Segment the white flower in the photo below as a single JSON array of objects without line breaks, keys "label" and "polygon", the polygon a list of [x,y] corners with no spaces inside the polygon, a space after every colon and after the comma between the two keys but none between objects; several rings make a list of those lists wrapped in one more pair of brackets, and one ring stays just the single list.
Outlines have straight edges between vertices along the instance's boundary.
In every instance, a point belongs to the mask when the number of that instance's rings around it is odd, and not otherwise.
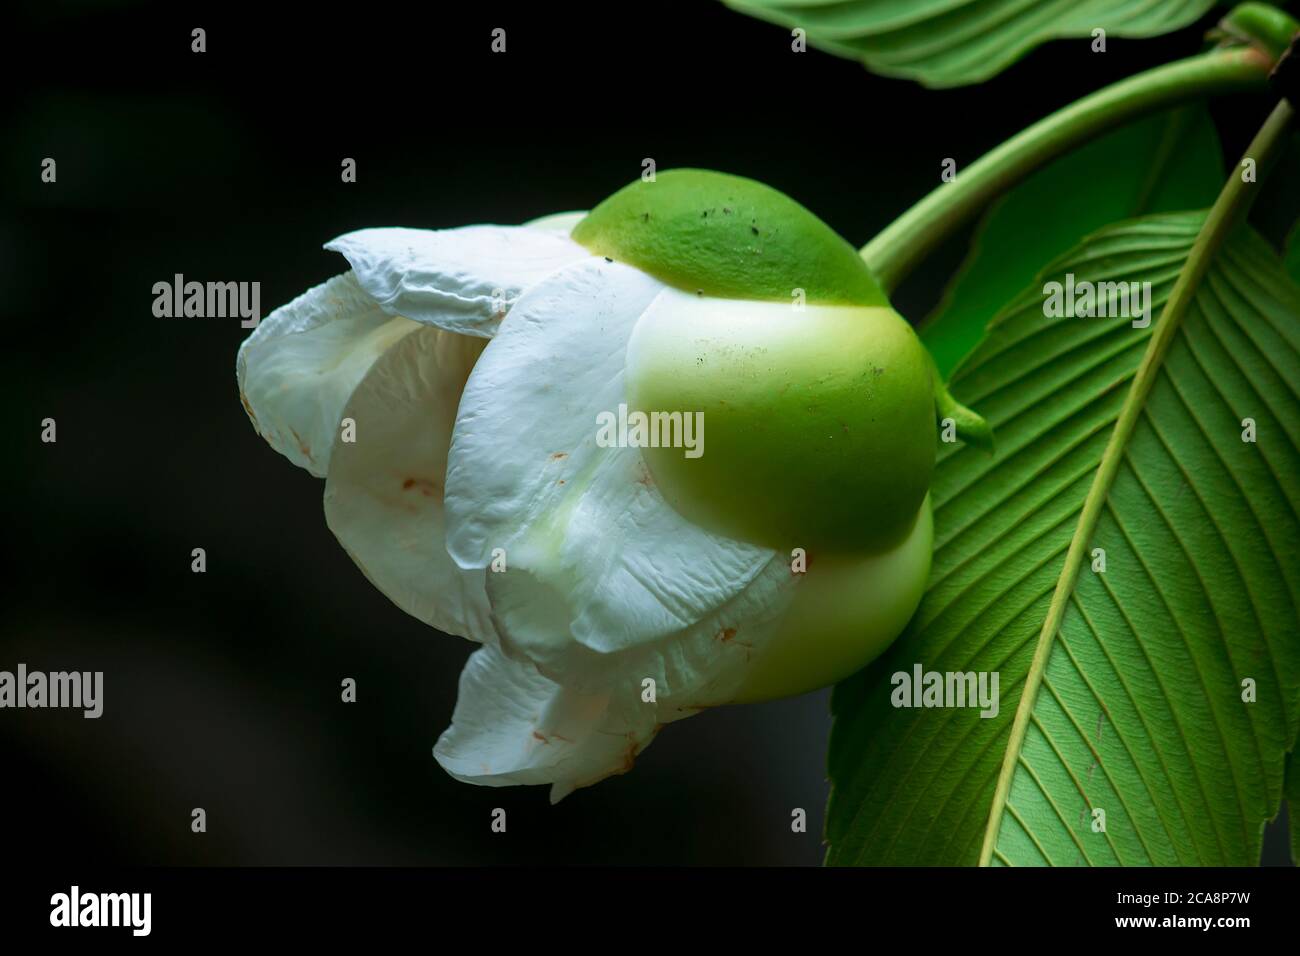
[{"label": "white flower", "polygon": [[[236,367],[244,404],[258,431],[288,459],[324,479],[327,524],[367,577],[399,607],[435,628],[482,644],[465,665],[453,719],[433,750],[442,767],[460,780],[489,785],[550,783],[552,800],[628,768],[662,725],[716,704],[808,689],[849,674],[864,662],[853,619],[864,614],[885,618],[896,634],[915,607],[931,551],[928,506],[905,542],[884,555],[826,558],[809,576],[792,571],[790,554],[724,537],[689,522],[664,501],[638,449],[597,444],[597,416],[624,403],[627,346],[639,320],[661,296],[683,294],[643,271],[593,254],[568,237],[575,218],[567,215],[521,227],[479,226],[437,231],[394,228],[360,230],[328,243],[352,268],[270,314],[241,346]],[[803,636],[820,628],[831,636],[814,656]]]}]

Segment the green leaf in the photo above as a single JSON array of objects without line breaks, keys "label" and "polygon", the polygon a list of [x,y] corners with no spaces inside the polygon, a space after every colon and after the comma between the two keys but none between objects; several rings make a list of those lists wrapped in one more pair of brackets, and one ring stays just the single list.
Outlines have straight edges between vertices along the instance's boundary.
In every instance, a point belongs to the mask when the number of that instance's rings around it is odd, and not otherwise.
[{"label": "green leaf", "polygon": [[[945,445],[932,488],[937,538],[929,589],[907,633],[877,663],[835,688],[829,765],[833,786],[826,827],[830,864],[975,864],[990,831],[989,862],[1017,864],[1257,864],[1263,823],[1280,809],[1285,761],[1300,726],[1300,639],[1300,292],[1260,236],[1241,227],[1218,250],[1181,319],[1147,356],[1160,322],[1138,329],[1125,319],[1047,318],[1042,290],[1045,280],[1151,281],[1153,315],[1159,315],[1206,219],[1204,212],[1152,216],[1102,229],[1049,267],[994,322],[987,337],[952,378],[953,394],[988,417],[998,437],[998,455]],[[973,708],[894,708],[892,675],[920,663],[929,672],[998,672],[1001,710],[986,720]],[[1074,543],[1085,501],[1100,508],[1091,534]],[[1113,431],[1131,421],[1134,430],[1118,455],[1104,455]],[[1024,738],[1013,740],[1012,725],[1027,686]],[[1148,391],[1130,389],[1146,355]],[[1258,441],[1242,441],[1242,419],[1255,420]],[[1244,679],[1255,681],[1256,702],[1242,701]],[[1105,810],[1106,830],[1093,832],[1093,809]],[[1092,571],[1097,548],[1105,550],[1105,572]],[[1004,801],[997,787],[1004,766],[1010,772]]]},{"label": "green leaf", "polygon": [[938,307],[918,329],[944,378],[977,345],[993,315],[1032,281],[1042,264],[1066,252],[1088,234],[1110,223],[1150,213],[1203,208],[1213,203],[1225,178],[1217,134],[1206,110],[1198,107],[1175,111],[1131,124],[1062,157],[1025,180],[989,210],[977,231],[965,261]]},{"label": "green leaf", "polygon": [[1034,47],[1056,38],[1085,38],[1091,44],[1094,29],[1105,29],[1107,37],[1150,37],[1170,32],[1193,23],[1213,6],[1215,0],[723,0],[736,10],[792,28],[804,28],[810,44],[838,56],[859,60],[875,73],[914,79],[929,87],[950,87],[980,82],[1002,71]]},{"label": "green leaf", "polygon": [[1300,283],[1300,224],[1299,222],[1290,234],[1287,244],[1284,262],[1287,271],[1294,281]]}]

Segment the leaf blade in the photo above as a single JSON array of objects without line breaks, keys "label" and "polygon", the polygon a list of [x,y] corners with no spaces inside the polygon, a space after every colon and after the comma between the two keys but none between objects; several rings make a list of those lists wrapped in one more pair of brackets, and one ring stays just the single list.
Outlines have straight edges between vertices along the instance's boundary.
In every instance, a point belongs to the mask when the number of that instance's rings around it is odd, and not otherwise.
[{"label": "leaf blade", "polygon": [[[836,688],[830,765],[833,789],[827,824],[828,863],[973,863],[1027,863],[1254,863],[1262,821],[1274,815],[1282,792],[1282,759],[1294,740],[1300,705],[1300,648],[1295,647],[1300,495],[1296,426],[1300,361],[1293,330],[1300,294],[1259,238],[1242,231],[1215,261],[1152,380],[1150,413],[1134,416],[1134,450],[1115,459],[1115,491],[1098,510],[1097,533],[1129,573],[1081,575],[1078,588],[1061,588],[1061,562],[1074,543],[1082,507],[1148,346],[1150,331],[1102,321],[1046,320],[1034,287],[1003,313],[951,383],[961,401],[977,406],[996,428],[1003,451],[998,460],[946,448],[935,479],[936,552],[929,591],[909,632],[880,662]],[[1150,217],[1102,230],[1043,273],[1074,271],[1080,280],[1152,280],[1154,307],[1166,302],[1203,223],[1202,213]],[[890,710],[889,675],[918,661],[939,671],[1000,670],[1004,711],[1019,712],[1036,653],[1041,684],[1021,727],[1025,749],[1012,751],[1007,718],[982,721],[965,710]],[[1203,525],[1175,567],[1176,593],[1162,595],[1156,555],[1179,555],[1167,527],[1186,528],[1199,510]],[[1203,518],[1233,484],[1250,489],[1256,522],[1240,508],[1222,529]],[[1249,406],[1272,439],[1252,446],[1238,441],[1240,408]],[[1235,705],[1237,679],[1267,663],[1275,672],[1258,674],[1259,704]],[[1184,495],[1163,532],[1147,516],[1168,505],[1171,487]],[[984,838],[1002,782],[1007,808],[994,839]],[[1042,641],[1054,594],[1065,638]],[[1227,391],[1222,403],[1187,409],[1185,397],[1213,399],[1207,381]],[[1091,830],[1091,809],[1107,810],[1107,831]],[[1253,759],[1235,752],[1228,741],[1250,740]],[[1251,455],[1226,465],[1233,440]]]},{"label": "leaf blade", "polygon": [[1214,0],[910,0],[723,0],[737,11],[792,28],[804,28],[811,44],[835,55],[860,60],[867,68],[879,74],[912,79],[937,88],[974,84],[997,74],[1038,45],[1056,39],[1093,36],[1093,29],[1104,28],[1108,37],[1151,37],[1190,25],[1212,7]]}]

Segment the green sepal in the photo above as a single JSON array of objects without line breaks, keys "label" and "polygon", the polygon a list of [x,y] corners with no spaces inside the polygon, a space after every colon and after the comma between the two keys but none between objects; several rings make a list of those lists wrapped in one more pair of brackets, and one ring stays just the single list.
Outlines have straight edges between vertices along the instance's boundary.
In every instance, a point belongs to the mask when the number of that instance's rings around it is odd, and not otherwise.
[{"label": "green sepal", "polygon": [[774,301],[798,301],[800,291],[808,304],[887,306],[889,301],[856,250],[813,213],[779,191],[750,179],[706,170],[678,169],[659,172],[655,179],[634,181],[598,205],[573,229],[572,238],[596,254],[630,264],[684,291],[713,297]]}]

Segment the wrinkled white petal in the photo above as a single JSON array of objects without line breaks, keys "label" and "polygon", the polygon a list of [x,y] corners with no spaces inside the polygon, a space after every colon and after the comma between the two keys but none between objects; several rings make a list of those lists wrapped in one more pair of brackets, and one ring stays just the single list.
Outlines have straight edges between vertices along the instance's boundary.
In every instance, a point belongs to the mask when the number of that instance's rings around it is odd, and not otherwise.
[{"label": "wrinkled white petal", "polygon": [[466,571],[457,567],[446,552],[443,489],[449,443],[462,388],[486,342],[411,322],[415,330],[378,357],[354,391],[342,414],[354,423],[353,440],[337,442],[330,464],[324,499],[327,522],[346,550],[375,586],[406,612],[441,630],[478,641],[493,640],[482,570]]},{"label": "wrinkled white petal", "polygon": [[[665,286],[638,270],[591,256],[567,238],[575,214],[521,228],[485,226],[439,232],[364,229],[329,244],[348,257],[355,270],[317,287],[266,318],[241,348],[237,369],[243,398],[256,427],[287,457],[326,479],[325,510],[330,527],[367,577],[399,607],[435,627],[485,643],[466,665],[454,719],[434,749],[439,763],[459,779],[482,784],[552,783],[552,799],[625,770],[664,724],[736,697],[753,662],[771,645],[799,584],[782,555],[707,532],[680,517],[661,497],[637,448],[600,448],[597,415],[625,402],[624,367],[632,328]],[[345,420],[352,440],[339,437]]]},{"label": "wrinkled white petal", "polygon": [[244,405],[258,432],[280,453],[318,477],[325,476],[346,401],[376,358],[419,325],[387,314],[365,293],[350,272],[316,286],[266,317],[240,347],[237,362],[237,377]]},{"label": "wrinkled white petal", "polygon": [[326,244],[325,248],[340,252],[348,259],[362,287],[386,312],[463,334],[490,337],[505,314],[525,289],[562,267],[591,255],[557,229],[480,225],[446,230],[424,230],[405,228],[370,228],[346,234]]},{"label": "wrinkled white petal", "polygon": [[433,749],[436,759],[451,775],[463,781],[486,786],[552,783],[551,799],[554,803],[573,790],[629,769],[635,756],[657,732],[653,708],[638,708],[634,694],[588,693],[565,689],[537,672],[533,666],[508,659],[497,647],[485,646],[472,654],[461,676],[452,726],[444,732]]},{"label": "wrinkled white petal", "polygon": [[409,323],[391,321],[395,316],[469,335],[490,338],[504,314],[527,287],[561,267],[589,256],[561,227],[473,226],[455,230],[369,229],[344,235],[325,246],[345,254],[355,269],[318,286],[267,316],[240,348],[236,373],[245,407],[258,430],[275,449],[320,478],[326,474],[345,402],[374,359],[411,329]]},{"label": "wrinkled white petal", "polygon": [[673,681],[672,694],[696,681],[695,667],[674,668],[675,640],[741,593],[769,562],[774,552],[715,535],[682,519],[660,496],[638,449],[597,446],[597,413],[615,410],[625,399],[623,374],[627,341],[635,322],[664,287],[656,279],[624,265],[594,257],[550,276],[522,297],[480,359],[462,397],[447,474],[448,550],[463,568],[487,567],[494,549],[504,550],[509,570],[488,575],[489,595],[506,651],[531,660],[568,685],[616,680],[620,652],[650,675]]},{"label": "wrinkled white petal", "polygon": [[581,642],[557,640],[560,624],[537,618],[537,608],[557,598],[551,593],[539,599],[535,576],[488,574],[486,586],[495,624],[506,653],[526,657],[543,672],[569,687],[593,692],[630,679],[640,688],[645,680],[652,680],[658,702],[670,716],[659,716],[660,724],[685,716],[673,710],[714,706],[734,701],[754,661],[760,661],[777,631],[803,577],[792,574],[786,560],[773,552],[767,552],[753,577],[719,605],[678,630],[600,651]]},{"label": "wrinkled white petal", "polygon": [[[453,722],[434,747],[435,757],[450,774],[466,782],[492,786],[551,783],[551,802],[612,775],[626,772],[663,725],[731,700],[742,683],[748,667],[775,634],[796,584],[787,565],[774,554],[754,581],[722,609],[658,646],[628,649],[619,659],[604,661],[606,671],[621,675],[602,688],[591,689],[559,684],[540,673],[532,662],[512,660],[496,647],[485,647],[472,655],[463,672]],[[653,694],[647,694],[647,677],[654,679]]]}]

